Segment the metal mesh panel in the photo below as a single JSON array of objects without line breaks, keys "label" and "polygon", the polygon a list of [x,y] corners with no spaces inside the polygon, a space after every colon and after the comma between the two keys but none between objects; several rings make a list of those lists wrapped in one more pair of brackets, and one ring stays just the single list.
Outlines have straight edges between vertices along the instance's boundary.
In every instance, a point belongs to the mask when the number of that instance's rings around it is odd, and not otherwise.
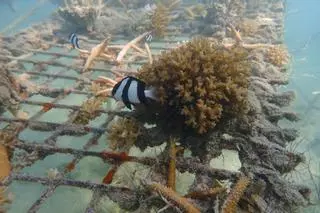
[{"label": "metal mesh panel", "polygon": [[[29,113],[29,119],[14,118],[5,114],[0,117],[0,121],[10,125],[14,123],[20,124],[18,132],[19,136],[19,143],[15,145],[15,155],[19,155],[19,160],[25,161],[25,164],[19,166],[18,172],[14,172],[7,181],[13,188],[21,186],[25,181],[34,183],[30,194],[36,191],[39,196],[32,199],[32,203],[22,205],[30,212],[37,212],[48,199],[53,196],[62,187],[78,187],[93,191],[91,200],[87,204],[87,212],[101,198],[99,194],[109,191],[125,190],[120,188],[105,185],[91,181],[74,179],[67,169],[68,165],[77,166],[86,156],[102,158],[101,152],[107,145],[103,135],[108,124],[116,115],[105,107],[99,111],[101,115],[87,125],[77,125],[73,123],[75,117],[81,108],[83,102],[93,97],[93,93],[90,90],[90,80],[94,80],[98,75],[112,75],[111,66],[107,64],[93,67],[88,73],[81,74],[82,66],[73,64],[74,59],[78,58],[76,50],[67,52],[64,46],[49,41],[51,48],[46,51],[40,50],[27,50],[31,53],[25,57],[11,58],[24,65],[22,69],[9,69],[14,75],[25,73],[29,75],[32,82],[38,85],[46,85],[47,87],[29,95],[21,104],[22,108]],[[52,182],[47,174],[49,168],[42,166],[51,163],[53,167],[64,161],[66,168],[60,170],[60,177]],[[170,40],[151,43],[151,49],[154,54],[166,49],[168,42],[173,46],[177,41],[186,39],[183,37]],[[147,61],[137,61],[127,65],[134,69]],[[125,44],[125,41],[114,38],[115,44]],[[101,174],[107,172],[108,165],[104,164]],[[86,41],[89,45],[99,44],[99,41]],[[65,145],[66,140],[60,138],[67,137],[72,141]],[[96,182],[101,182],[101,176]],[[31,142],[30,138],[37,139]],[[39,151],[34,156],[34,151]],[[20,197],[17,202],[22,202]],[[28,152],[19,152],[23,150]]]}]

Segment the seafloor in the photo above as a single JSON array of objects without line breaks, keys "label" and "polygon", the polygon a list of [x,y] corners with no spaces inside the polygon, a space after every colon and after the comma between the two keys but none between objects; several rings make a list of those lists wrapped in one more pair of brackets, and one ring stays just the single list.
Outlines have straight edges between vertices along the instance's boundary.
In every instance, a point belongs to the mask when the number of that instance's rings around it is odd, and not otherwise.
[{"label": "seafloor", "polygon": [[[57,7],[51,18],[18,31],[12,30],[18,25],[37,11],[45,1],[38,1],[31,10],[20,16],[2,29],[0,59],[1,142],[0,146],[1,168],[0,212],[102,212],[266,212],[270,213],[291,212],[317,212],[318,188],[317,161],[297,146],[310,147],[309,122],[300,128],[301,116],[291,106],[297,99],[292,83],[292,60],[284,42],[285,21],[287,1],[280,0],[255,1],[251,0],[173,1],[135,1],[71,0],[65,1],[51,0]],[[97,94],[111,82],[128,75],[138,76],[159,91],[159,102],[129,110],[108,96]],[[78,35],[80,48],[72,48],[67,37],[74,32]],[[317,93],[309,103],[304,116],[317,106]],[[152,42],[144,40],[151,33]]]}]

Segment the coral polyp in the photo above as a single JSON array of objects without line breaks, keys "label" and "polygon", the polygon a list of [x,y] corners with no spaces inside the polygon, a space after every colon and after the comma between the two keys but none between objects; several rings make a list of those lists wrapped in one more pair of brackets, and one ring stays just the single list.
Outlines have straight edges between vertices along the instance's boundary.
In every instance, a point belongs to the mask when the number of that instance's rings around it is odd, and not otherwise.
[{"label": "coral polyp", "polygon": [[180,47],[169,52],[162,54],[152,65],[147,64],[142,67],[139,73],[139,77],[149,85],[156,88],[160,102],[166,109],[175,109],[174,116],[183,116],[184,124],[194,129],[201,134],[205,133],[216,125],[222,116],[229,114],[233,115],[245,112],[247,100],[248,78],[250,72],[250,68],[246,51],[240,47],[226,49],[217,44],[211,42],[205,38],[196,38]]}]

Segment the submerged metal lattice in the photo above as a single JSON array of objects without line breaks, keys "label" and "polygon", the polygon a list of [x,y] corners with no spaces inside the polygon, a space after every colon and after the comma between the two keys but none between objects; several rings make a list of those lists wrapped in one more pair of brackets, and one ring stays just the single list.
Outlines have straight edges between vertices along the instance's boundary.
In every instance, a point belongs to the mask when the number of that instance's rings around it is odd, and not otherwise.
[{"label": "submerged metal lattice", "polygon": [[[112,111],[100,110],[101,115],[107,115],[107,119],[97,126],[85,125],[77,125],[73,123],[75,117],[81,108],[81,103],[77,104],[61,104],[60,101],[74,95],[85,95],[87,100],[94,96],[90,89],[85,88],[91,85],[90,80],[94,80],[99,75],[108,75],[112,74],[111,67],[101,68],[94,67],[90,72],[81,74],[82,67],[78,65],[70,65],[69,59],[75,59],[78,57],[69,53],[64,53],[66,50],[63,46],[52,42],[48,51],[34,50],[25,50],[31,53],[26,57],[14,58],[20,65],[21,69],[10,69],[10,72],[17,74],[25,73],[29,75],[32,82],[38,84],[39,77],[48,78],[40,84],[43,85],[52,85],[56,80],[60,80],[64,81],[63,87],[57,88],[44,87],[34,93],[30,93],[28,98],[21,103],[30,106],[30,109],[37,108],[40,110],[27,119],[23,119],[1,116],[0,121],[10,124],[17,123],[21,124],[17,133],[17,135],[28,128],[37,131],[42,131],[51,132],[51,136],[42,141],[42,143],[20,139],[13,147],[27,151],[31,155],[36,151],[41,151],[34,158],[30,158],[26,152],[22,158],[20,155],[20,160],[24,160],[29,163],[19,166],[19,171],[27,166],[31,166],[39,160],[43,160],[46,156],[57,153],[64,153],[73,155],[73,159],[70,164],[74,166],[84,157],[89,156],[104,158],[101,152],[90,151],[91,148],[98,145],[97,140],[104,134],[106,127],[113,118],[116,113]],[[37,212],[45,201],[54,194],[57,187],[64,185],[86,188],[94,191],[91,202],[88,205],[87,212],[95,204],[94,199],[97,199],[101,193],[112,191],[128,190],[125,188],[119,188],[91,182],[87,181],[78,181],[67,178],[68,169],[66,169],[58,175],[60,175],[58,179],[51,180],[47,177],[30,176],[14,171],[7,181],[7,185],[13,181],[23,181],[36,182],[47,186],[40,196],[30,207],[28,212]],[[64,135],[76,136],[89,134],[92,133],[81,150],[72,148],[62,148],[57,146],[57,138]],[[45,113],[53,109],[57,109],[56,114],[61,110],[70,110],[67,120],[62,122],[44,121],[40,119]],[[151,46],[152,51],[158,52],[165,49],[166,43],[163,41]],[[39,95],[50,98],[50,101],[42,101],[32,100],[33,95]],[[140,66],[144,61],[127,64],[130,66]],[[99,41],[89,41],[93,44],[99,43]],[[32,67],[28,69],[28,64],[32,64]],[[122,40],[122,42],[116,44],[123,44],[126,42]],[[174,44],[177,40],[170,42]],[[47,110],[46,106],[51,106]]]},{"label": "submerged metal lattice", "polygon": [[[31,81],[43,86],[39,91],[31,92],[28,98],[21,103],[36,111],[27,119],[14,118],[3,115],[0,120],[8,124],[18,124],[22,125],[15,132],[16,136],[30,129],[35,130],[35,134],[39,134],[39,138],[35,141],[31,141],[27,138],[14,141],[15,154],[18,160],[14,171],[5,182],[8,186],[12,183],[25,181],[45,185],[44,189],[32,204],[28,204],[26,212],[36,212],[42,208],[44,203],[55,194],[59,186],[70,186],[89,190],[93,192],[92,196],[86,207],[86,212],[90,212],[98,206],[104,194],[110,195],[125,194],[121,202],[129,201],[120,205],[124,206],[133,205],[131,197],[137,196],[136,192],[127,188],[100,184],[101,180],[89,180],[91,181],[73,179],[69,173],[83,159],[88,156],[96,157],[103,160],[107,158],[102,151],[107,146],[102,137],[108,125],[115,115],[119,115],[119,112],[110,110],[99,110],[101,121],[93,122],[88,125],[78,125],[73,122],[81,109],[81,101],[77,104],[63,102],[77,96],[85,96],[86,100],[92,98],[93,94],[88,88],[93,80],[99,75],[113,75],[112,65],[108,64],[94,67],[92,71],[81,75],[82,66],[78,64],[72,64],[73,60],[79,58],[72,52],[65,53],[65,46],[54,43],[51,38],[46,40],[46,46],[51,47],[47,51],[7,46],[12,52],[25,52],[24,56],[15,57],[4,55],[0,55],[1,60],[9,59],[17,62],[18,66],[13,65],[9,72],[16,74],[26,73],[31,76]],[[37,174],[24,174],[19,172],[29,166],[34,166],[48,156],[54,154],[67,154],[72,156],[71,160],[66,162],[66,166],[58,173],[53,170],[46,176],[41,176]],[[177,159],[177,167],[184,171],[191,171],[197,173],[206,173],[217,179],[234,179],[239,176],[238,172],[227,171],[219,169],[209,169],[205,165],[191,166],[195,163],[182,158],[183,163]],[[80,149],[71,147],[65,148],[58,143],[60,137],[65,135],[76,136],[87,136],[84,144],[79,145]],[[155,53],[174,46],[175,42],[185,40],[188,36],[151,43],[151,50]],[[67,119],[52,121],[45,118],[50,112],[55,114],[66,113]],[[132,157],[132,161],[141,162],[146,165],[155,165],[155,159],[151,158]],[[277,192],[285,198],[287,194],[296,196],[296,188],[291,191],[280,190],[276,187]],[[129,41],[130,39],[119,36],[111,39],[117,44],[123,44]],[[148,60],[143,60],[128,63],[129,68],[135,69]],[[87,45],[95,45],[101,41],[81,39]],[[50,132],[50,136],[42,139],[39,132]],[[275,119],[283,115],[275,110],[271,112]],[[60,87],[54,86],[60,81],[64,83]],[[260,145],[265,149],[266,141],[262,141]],[[281,153],[290,154],[280,147]],[[283,186],[284,181],[274,184]],[[39,101],[36,95],[41,95]],[[270,134],[275,133],[270,129]],[[47,78],[44,82],[41,78]],[[269,81],[277,81],[276,78]],[[296,197],[292,197],[296,201]],[[23,150],[27,152],[18,151]]]}]

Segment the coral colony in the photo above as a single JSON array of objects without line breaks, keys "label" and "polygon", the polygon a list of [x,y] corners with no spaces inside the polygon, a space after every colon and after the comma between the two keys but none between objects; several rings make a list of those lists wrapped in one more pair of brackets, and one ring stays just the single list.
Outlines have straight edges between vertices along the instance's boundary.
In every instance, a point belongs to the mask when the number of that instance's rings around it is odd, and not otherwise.
[{"label": "coral colony", "polygon": [[[285,109],[294,99],[293,91],[279,92],[277,87],[288,83],[288,77],[284,71],[289,56],[283,45],[279,46],[282,34],[285,0],[269,0],[253,5],[253,1],[223,0],[208,1],[202,4],[189,1],[160,1],[152,6],[148,1],[97,1],[81,0],[53,1],[59,6],[54,20],[39,24],[16,34],[12,37],[2,37],[0,52],[1,72],[0,98],[3,112],[11,112],[11,117],[1,116],[0,120],[8,125],[1,130],[0,158],[1,166],[0,211],[3,212],[20,204],[9,194],[11,185],[19,181],[40,183],[47,188],[27,207],[29,212],[37,212],[55,192],[59,186],[72,186],[92,191],[92,197],[84,212],[109,212],[101,207],[102,202],[112,203],[114,209],[135,212],[195,212],[262,212],[283,213],[307,205],[310,201],[310,191],[308,187],[290,182],[283,177],[305,160],[302,154],[290,151],[285,147],[298,137],[297,129],[280,127],[278,122],[283,119],[293,122],[299,120],[295,113]],[[79,170],[79,163],[84,157],[102,159],[105,164],[109,165],[100,181],[74,179],[69,175]],[[73,158],[58,168],[47,168],[48,177],[20,172],[54,154],[68,154]],[[223,150],[232,150],[238,153],[241,165],[239,170],[221,169],[210,166],[211,160],[222,155]],[[91,136],[82,147],[61,147],[57,141],[59,136]],[[41,132],[53,132],[42,143],[20,138],[19,134],[26,128]],[[69,118],[58,123],[39,119],[44,115],[60,110],[70,111]],[[65,104],[61,101],[73,95],[82,95],[87,98],[81,103]],[[149,155],[133,154],[134,148],[143,151],[150,149],[158,150],[157,154]],[[23,104],[42,109],[29,115],[21,109]],[[157,97],[140,104],[139,97],[147,97],[146,92],[151,92]],[[187,175],[191,183],[183,186],[180,174]],[[52,87],[53,81],[61,79],[65,82],[61,87]],[[122,170],[131,166],[130,181]],[[37,95],[47,99],[41,102],[30,98]],[[133,105],[132,110],[125,109],[123,102]],[[70,32],[70,26],[77,28],[79,32]],[[47,60],[30,56],[49,56]],[[136,170],[141,165],[147,172]],[[98,140],[105,135],[108,140]],[[49,67],[54,68],[55,72],[50,71]],[[32,66],[28,70],[26,63]],[[193,36],[189,41],[182,41]]]}]

